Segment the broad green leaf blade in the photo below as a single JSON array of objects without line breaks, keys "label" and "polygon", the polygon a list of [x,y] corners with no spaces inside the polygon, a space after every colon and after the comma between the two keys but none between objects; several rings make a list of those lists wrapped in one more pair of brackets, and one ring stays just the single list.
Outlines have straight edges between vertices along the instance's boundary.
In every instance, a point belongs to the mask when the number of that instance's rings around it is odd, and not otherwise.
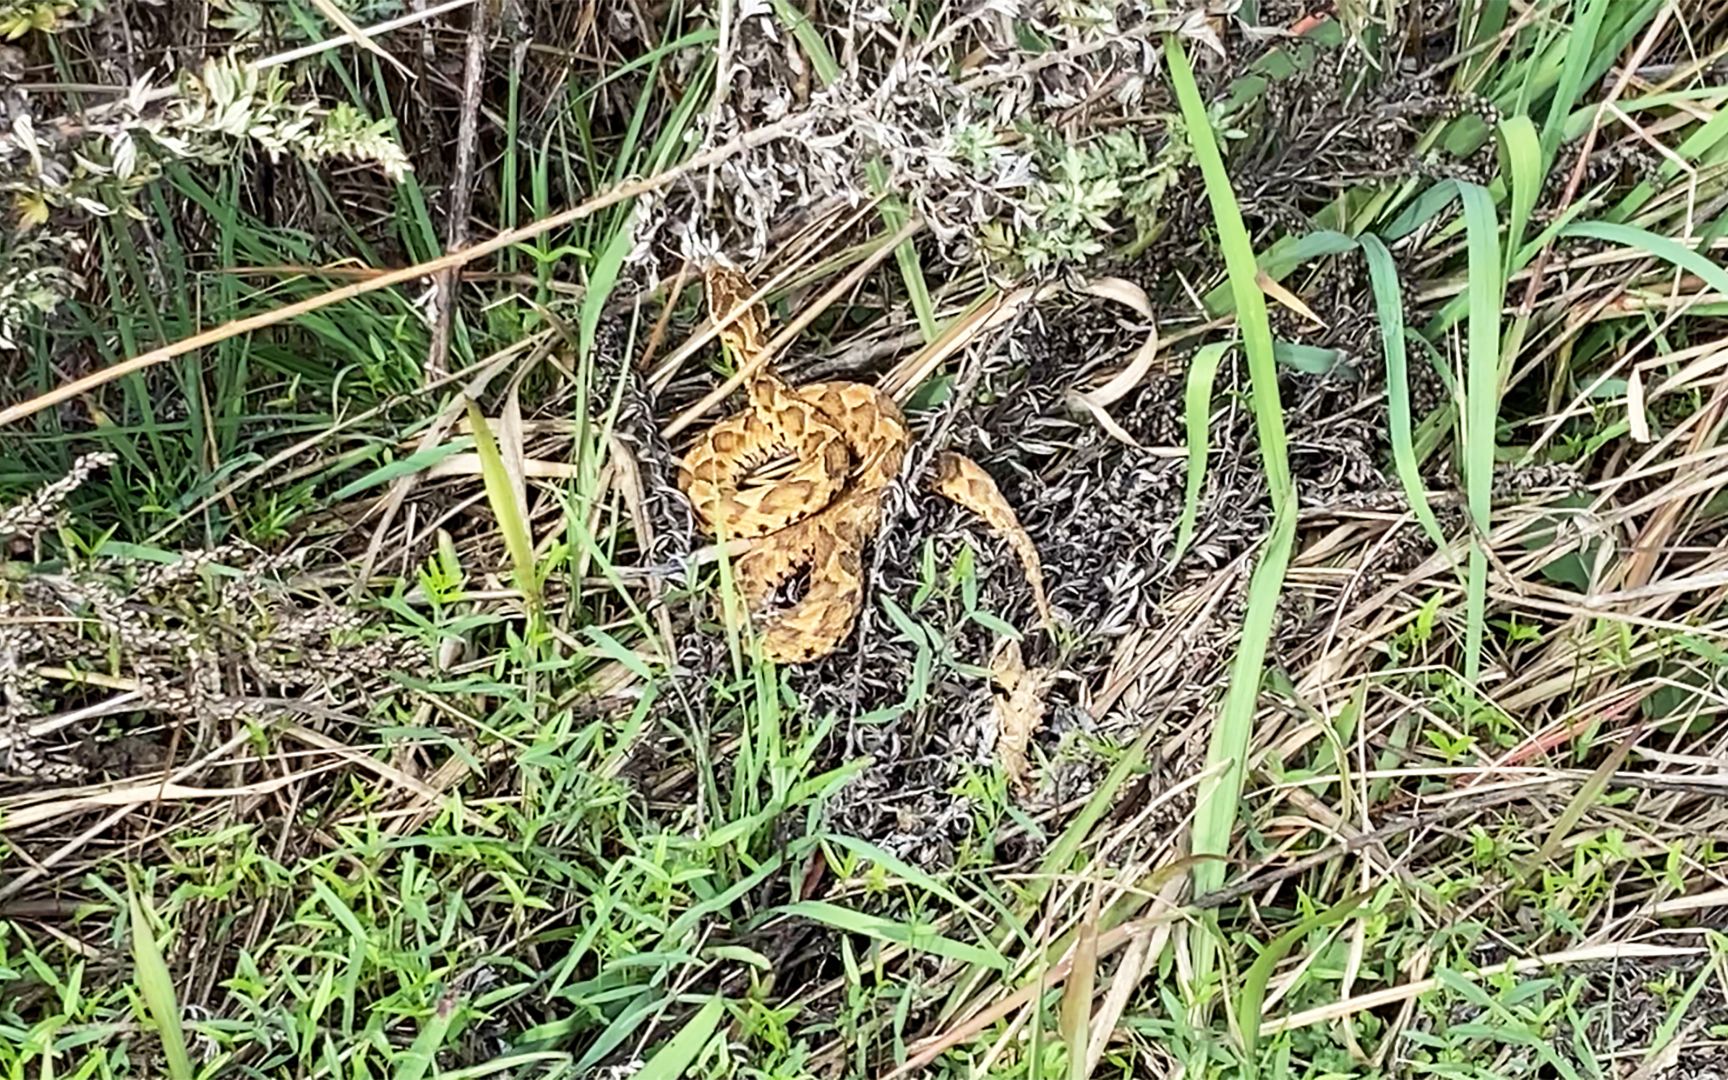
[{"label": "broad green leaf blade", "polygon": [[[1352,237],[1334,230],[1317,230],[1297,237],[1288,237],[1274,245],[1259,259],[1259,267],[1267,276],[1280,281],[1298,267],[1311,260],[1352,250],[1357,242]],[[1229,282],[1225,281],[1212,289],[1204,297],[1205,308],[1215,316],[1233,312],[1235,305]]]},{"label": "broad green leaf blade", "polygon": [[170,1077],[174,1080],[192,1080],[194,1073],[188,1052],[171,975],[154,937],[154,930],[138,895],[128,892],[135,981],[160,1038]]},{"label": "broad green leaf blade", "polygon": [[519,512],[519,503],[487,419],[471,399],[466,406],[475,441],[475,446],[481,461],[481,471],[488,500],[512,564],[517,586],[527,598],[531,607],[538,603],[538,587],[533,546],[528,525]]},{"label": "broad green leaf blade", "polygon": [[1561,235],[1592,238],[1640,251],[1697,275],[1714,290],[1728,293],[1728,271],[1701,253],[1679,242],[1633,226],[1606,222],[1579,222],[1568,225],[1561,230]]},{"label": "broad green leaf blade", "polygon": [[1388,242],[1396,242],[1413,232],[1445,210],[1457,196],[1457,186],[1448,179],[1427,188],[1398,215],[1390,224],[1378,230],[1381,236]]},{"label": "broad green leaf blade", "polygon": [[[1194,856],[1225,855],[1233,833],[1262,674],[1278,599],[1294,541],[1297,514],[1278,388],[1276,363],[1264,296],[1259,286],[1253,244],[1241,217],[1207,110],[1180,39],[1166,36],[1166,61],[1217,226],[1250,375],[1257,432],[1274,515],[1272,529],[1250,583],[1242,629],[1223,708],[1213,728],[1206,761],[1209,776],[1197,792],[1191,851]],[[1209,892],[1223,883],[1223,862],[1203,858],[1194,868],[1195,893]],[[1209,952],[1202,965],[1210,967]]]},{"label": "broad green leaf blade", "polygon": [[1427,498],[1415,449],[1414,430],[1409,390],[1408,352],[1402,295],[1395,263],[1389,251],[1377,237],[1367,233],[1360,239],[1369,271],[1380,326],[1386,364],[1390,433],[1395,469],[1413,514],[1431,541],[1442,551],[1448,548],[1445,536]]},{"label": "broad green leaf blade", "polygon": [[[1527,115],[1510,116],[1500,124],[1498,131],[1509,177],[1510,207],[1506,246],[1507,259],[1515,258],[1521,248],[1524,234],[1542,189],[1545,172],[1542,148],[1534,125]],[[1509,264],[1504,273],[1509,277],[1514,270]]]},{"label": "broad green leaf blade", "polygon": [[[627,985],[619,989],[620,1001],[612,1006],[610,1021],[577,1060],[572,1076],[588,1076],[591,1069],[631,1038],[665,1008],[665,998],[647,990],[631,995],[628,991],[634,987]],[[523,1040],[524,1044],[532,1044],[548,1035],[544,1026],[524,1033]]]},{"label": "broad green leaf blade", "polygon": [[905,862],[884,849],[863,839],[836,834],[826,837],[826,842],[880,865],[884,870],[917,888],[946,900],[957,908],[965,909],[971,907],[938,879],[919,868]]},{"label": "broad green leaf blade", "polygon": [[1565,126],[1589,71],[1604,13],[1612,0],[1583,0],[1576,19],[1568,30],[1567,47],[1559,78],[1541,134],[1540,142],[1543,173],[1550,167],[1565,136]]},{"label": "broad green leaf blade", "polygon": [[1187,453],[1184,504],[1170,565],[1175,566],[1181,560],[1193,538],[1209,455],[1209,423],[1213,385],[1217,369],[1229,347],[1228,343],[1214,341],[1197,350],[1192,359],[1185,388],[1184,422]]},{"label": "broad green leaf blade", "polygon": [[712,1038],[725,1014],[725,1002],[722,997],[710,998],[695,1015],[635,1074],[636,1080],[678,1080],[694,1062]]},{"label": "broad green leaf blade", "polygon": [[[578,326],[578,344],[580,355],[586,358],[591,354],[600,319],[615,287],[625,259],[632,249],[634,238],[630,227],[619,227],[614,230],[589,270],[586,288],[582,297]],[[616,219],[628,224],[630,211],[634,203],[630,201],[621,205]]]},{"label": "broad green leaf blade", "polygon": [[1466,489],[1470,514],[1475,530],[1469,558],[1466,609],[1465,679],[1473,685],[1479,680],[1485,627],[1487,567],[1486,544],[1490,533],[1491,499],[1501,376],[1501,313],[1505,288],[1495,208],[1488,192],[1477,184],[1458,184],[1467,232],[1468,322],[1463,441]]}]

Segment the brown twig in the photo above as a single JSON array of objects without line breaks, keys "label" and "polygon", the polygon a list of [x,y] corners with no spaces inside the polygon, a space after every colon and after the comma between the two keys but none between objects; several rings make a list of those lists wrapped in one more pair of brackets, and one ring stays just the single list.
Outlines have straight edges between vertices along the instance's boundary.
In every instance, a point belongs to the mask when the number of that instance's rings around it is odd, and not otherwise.
[{"label": "brown twig", "polygon": [[[477,121],[487,54],[487,40],[490,33],[490,3],[479,3],[473,8],[468,32],[461,106],[458,126],[455,163],[447,215],[446,251],[460,251],[468,241],[468,221],[473,198],[475,145],[477,140]],[[456,300],[458,269],[452,266],[439,273],[434,282],[434,322],[426,368],[427,374],[434,379],[446,372]]]}]

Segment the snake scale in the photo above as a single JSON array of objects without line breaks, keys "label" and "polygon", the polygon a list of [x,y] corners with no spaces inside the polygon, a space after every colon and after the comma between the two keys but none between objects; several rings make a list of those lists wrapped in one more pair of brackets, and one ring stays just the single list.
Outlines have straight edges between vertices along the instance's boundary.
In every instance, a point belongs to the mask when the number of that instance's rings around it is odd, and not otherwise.
[{"label": "snake scale", "polygon": [[[831,654],[849,637],[863,605],[864,588],[863,550],[881,524],[884,493],[900,471],[912,438],[904,416],[892,397],[870,385],[831,380],[792,387],[764,361],[769,321],[766,304],[749,302],[756,289],[738,269],[719,263],[704,273],[707,302],[721,339],[747,372],[745,409],[714,424],[698,438],[682,462],[678,480],[703,527],[718,538],[756,541],[733,563],[736,587],[760,629],[762,656],[777,663],[801,664]],[[1037,551],[990,476],[972,460],[948,451],[938,456],[932,489],[978,514],[1010,542],[1024,566],[1041,619],[1052,624]],[[796,603],[770,611],[776,597],[807,571],[808,588]]]}]

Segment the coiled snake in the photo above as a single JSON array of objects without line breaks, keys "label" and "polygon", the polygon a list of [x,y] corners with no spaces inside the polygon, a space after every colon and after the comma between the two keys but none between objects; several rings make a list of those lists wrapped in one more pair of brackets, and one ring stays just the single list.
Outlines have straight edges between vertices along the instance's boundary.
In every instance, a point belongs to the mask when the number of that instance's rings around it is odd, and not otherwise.
[{"label": "coiled snake", "polygon": [[[705,529],[722,539],[756,538],[757,542],[733,562],[736,587],[760,626],[762,656],[778,663],[804,663],[832,653],[848,638],[862,608],[864,589],[863,548],[880,526],[884,493],[899,472],[912,438],[903,414],[889,394],[857,382],[825,381],[792,388],[759,359],[767,344],[768,313],[764,303],[745,304],[756,290],[739,271],[722,263],[705,274],[707,302],[723,343],[733,351],[742,369],[755,371],[746,381],[747,407],[704,431],[683,461],[678,480]],[[1026,571],[1038,611],[1047,627],[1052,621],[1036,549],[988,474],[972,460],[951,452],[937,457],[933,489],[976,513],[1009,539]],[[789,607],[767,611],[776,595],[807,570],[809,582],[803,597]]]}]

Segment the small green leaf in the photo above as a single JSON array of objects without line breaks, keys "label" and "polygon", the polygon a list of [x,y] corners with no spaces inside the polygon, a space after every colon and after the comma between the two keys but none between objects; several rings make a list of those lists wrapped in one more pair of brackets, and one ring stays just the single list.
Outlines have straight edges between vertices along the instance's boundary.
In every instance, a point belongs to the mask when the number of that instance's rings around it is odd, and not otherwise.
[{"label": "small green leaf", "polygon": [[635,1073],[636,1080],[678,1080],[695,1061],[714,1035],[725,1015],[725,1000],[717,996],[709,999],[691,1019]]},{"label": "small green leaf", "polygon": [[860,912],[834,904],[820,901],[802,901],[784,905],[777,909],[779,913],[805,917],[845,932],[858,934],[880,941],[904,945],[914,951],[927,953],[1000,971],[1007,970],[1007,960],[996,951],[948,938],[925,926],[897,921]]},{"label": "small green leaf", "polygon": [[474,431],[475,446],[481,461],[481,469],[488,500],[513,567],[517,586],[527,598],[531,608],[538,605],[538,585],[533,547],[528,525],[519,512],[515,490],[486,418],[473,401],[469,400],[466,405],[470,423]]},{"label": "small green leaf", "polygon": [[169,1074],[172,1080],[192,1080],[194,1073],[187,1048],[171,974],[155,940],[153,927],[137,893],[128,892],[135,981],[160,1038]]},{"label": "small green leaf", "polygon": [[1173,567],[1181,560],[1192,540],[1199,510],[1209,453],[1209,423],[1214,379],[1221,360],[1229,348],[1229,342],[1208,343],[1196,351],[1191,362],[1185,388],[1184,418],[1187,453],[1184,506],[1170,563]]}]

